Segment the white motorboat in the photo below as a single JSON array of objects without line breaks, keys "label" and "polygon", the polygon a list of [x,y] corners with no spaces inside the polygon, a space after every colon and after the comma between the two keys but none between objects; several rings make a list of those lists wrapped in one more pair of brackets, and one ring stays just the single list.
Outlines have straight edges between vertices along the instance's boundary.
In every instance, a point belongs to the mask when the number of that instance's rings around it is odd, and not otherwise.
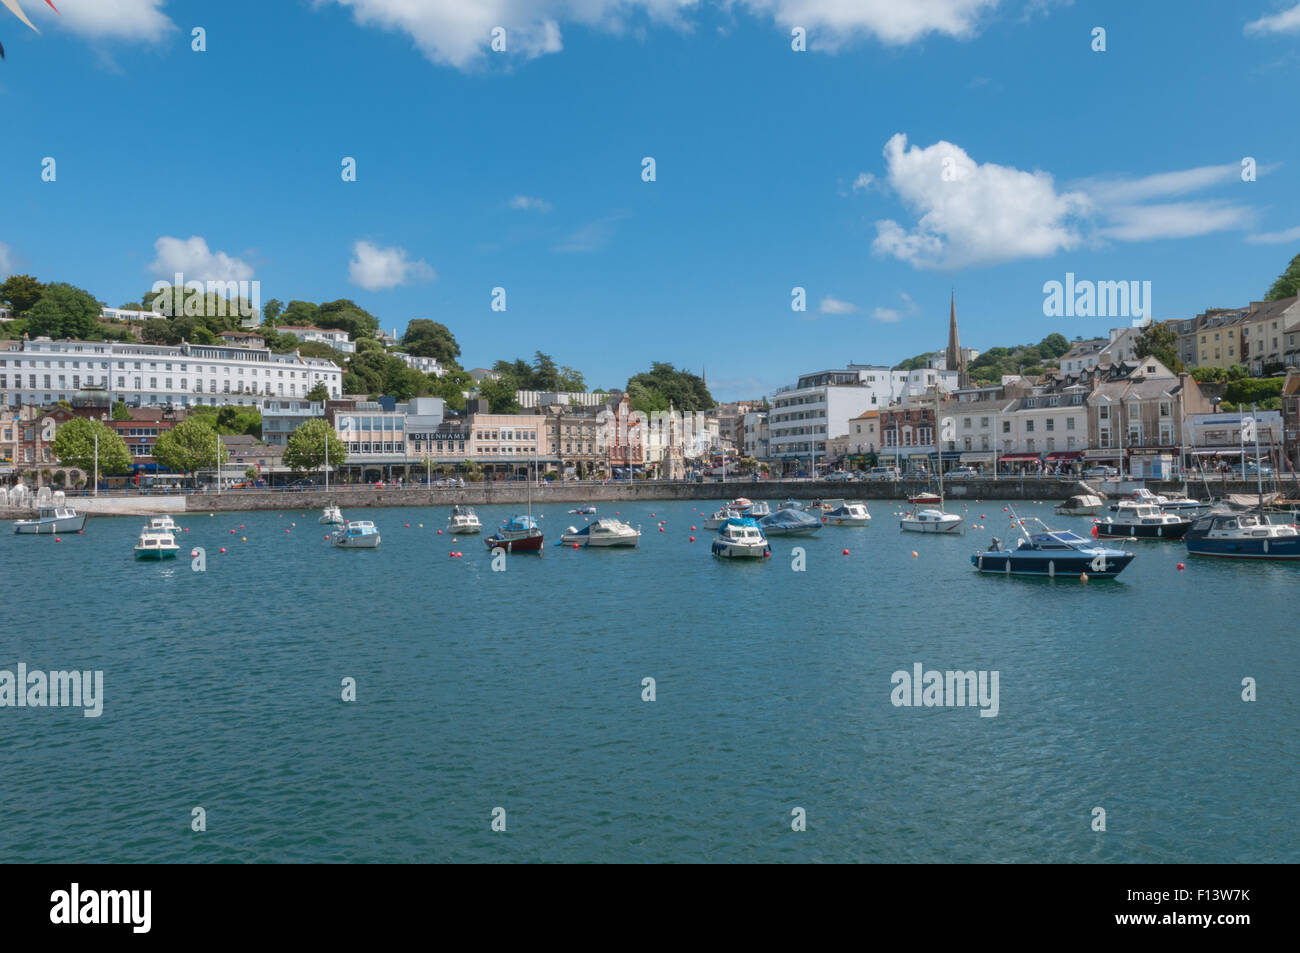
[{"label": "white motorboat", "polygon": [[584,504],[568,511],[569,515],[587,515],[596,514],[597,508],[591,504]]},{"label": "white motorboat", "polygon": [[844,502],[839,506],[825,513],[825,525],[844,526],[865,526],[870,522],[871,517],[865,504],[858,502]]},{"label": "white motorboat", "polygon": [[717,529],[723,526],[729,519],[744,518],[742,513],[727,505],[704,520],[703,524],[706,529]]},{"label": "white motorboat", "polygon": [[332,545],[341,548],[378,548],[381,540],[379,532],[371,521],[350,521],[334,531],[330,538]]},{"label": "white motorboat", "polygon": [[481,533],[482,524],[473,507],[456,505],[451,508],[451,513],[448,519],[450,531],[462,535],[469,535]]},{"label": "white motorboat", "polygon": [[321,516],[318,522],[324,525],[342,525],[346,522],[342,514],[340,508],[336,505],[332,504],[325,507]]},{"label": "white motorboat", "polygon": [[136,560],[143,559],[161,560],[176,557],[179,547],[172,532],[145,527],[141,532],[134,548],[134,556]]},{"label": "white motorboat", "polygon": [[1190,528],[1192,521],[1186,517],[1162,511],[1157,505],[1124,500],[1115,507],[1116,515],[1097,522],[1095,528],[1099,537],[1113,538],[1178,540],[1183,538]]},{"label": "white motorboat", "polygon": [[633,547],[638,545],[641,534],[640,529],[615,519],[603,518],[580,529],[573,526],[568,527],[556,545],[575,544],[585,547]]},{"label": "white motorboat", "polygon": [[771,515],[772,511],[768,502],[759,500],[761,501],[754,501],[747,509],[746,514],[752,518],[759,520],[767,516]]},{"label": "white motorboat", "polygon": [[176,523],[170,515],[151,516],[145,529],[156,532],[163,532],[175,534],[180,531],[180,527]]},{"label": "white motorboat", "polygon": [[927,533],[939,533],[954,534],[960,531],[964,524],[964,518],[955,514],[949,514],[937,508],[923,508],[904,515],[900,520],[900,529],[904,531]]},{"label": "white motorboat", "polygon": [[1055,507],[1055,511],[1058,515],[1079,516],[1088,516],[1095,515],[1100,512],[1104,505],[1104,501],[1101,497],[1090,494],[1078,494],[1070,497]]},{"label": "white motorboat", "polygon": [[722,525],[712,543],[712,551],[715,556],[723,558],[764,558],[770,556],[770,545],[755,520],[745,517],[735,517],[729,519]]},{"label": "white motorboat", "polygon": [[13,531],[17,534],[40,534],[69,533],[82,531],[87,515],[77,513],[74,508],[67,506],[56,506],[54,507],[39,507],[36,519],[15,521]]}]

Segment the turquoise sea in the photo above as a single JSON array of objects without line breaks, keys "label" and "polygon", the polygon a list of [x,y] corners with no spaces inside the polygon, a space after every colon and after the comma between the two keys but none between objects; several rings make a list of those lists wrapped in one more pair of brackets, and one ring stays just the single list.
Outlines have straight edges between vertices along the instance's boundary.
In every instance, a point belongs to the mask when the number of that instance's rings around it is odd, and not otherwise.
[{"label": "turquoise sea", "polygon": [[[1300,850],[1295,814],[1300,661],[1294,613],[1300,566],[1189,559],[1181,543],[1136,543],[1137,561],[1116,582],[980,577],[968,557],[992,537],[1012,538],[1001,502],[968,503],[969,535],[950,539],[899,533],[896,504],[872,502],[873,525],[774,541],[768,562],[734,564],[711,557],[702,514],[690,502],[601,506],[644,529],[639,550],[575,550],[550,545],[576,517],[559,504],[537,510],[549,541],[542,555],[515,555],[496,573],[481,538],[443,535],[447,508],[355,510],[383,533],[378,552],[331,549],[313,510],[183,515],[182,547],[206,550],[206,572],[193,572],[188,557],[161,564],[132,561],[140,518],[90,519],[84,534],[52,539],[1,535],[0,670],[103,670],[105,699],[98,719],[71,708],[0,708],[0,860],[11,862],[687,861],[692,862],[1245,862],[1294,860]],[[976,707],[895,707],[890,676],[919,662],[927,669],[998,671],[999,714],[983,718]],[[1020,510],[1085,532],[1090,520],[1053,517],[1047,503]],[[489,529],[515,508],[479,508]],[[1245,677],[1257,681],[1258,701],[1241,700]],[[342,701],[342,679],[356,679],[356,702]],[[493,808],[505,808],[506,831],[492,831]],[[206,831],[191,830],[193,808],[205,809]],[[1106,831],[1092,831],[1094,807],[1106,810]],[[807,830],[792,831],[793,809],[806,811]],[[655,679],[655,701],[642,701],[643,678]],[[795,546],[805,549],[806,571],[793,571]]]}]

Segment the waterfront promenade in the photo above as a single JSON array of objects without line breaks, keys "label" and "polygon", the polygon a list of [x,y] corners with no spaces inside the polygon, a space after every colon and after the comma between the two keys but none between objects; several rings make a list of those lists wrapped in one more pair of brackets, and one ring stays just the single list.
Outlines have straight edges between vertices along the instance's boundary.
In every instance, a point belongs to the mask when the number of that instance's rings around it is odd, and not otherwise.
[{"label": "waterfront promenade", "polygon": [[[416,485],[405,486],[337,485],[332,487],[239,489],[216,494],[202,493],[122,491],[102,492],[98,497],[69,494],[66,502],[80,510],[99,515],[141,515],[165,512],[197,512],[292,509],[319,509],[332,502],[348,508],[513,504],[525,505],[531,495],[528,483],[495,481],[468,484],[463,487]],[[533,505],[644,501],[716,501],[743,496],[763,500],[817,499],[899,500],[934,487],[933,481],[882,481],[842,482],[802,480],[739,480],[703,482],[648,481],[604,483],[535,484],[530,488]],[[954,481],[945,485],[945,495],[953,502],[987,499],[1036,501],[1063,500],[1074,493],[1079,481],[1071,478],[1007,478],[995,480]],[[1194,480],[1184,488],[1192,498],[1221,498],[1229,494],[1256,494],[1255,482],[1214,480],[1207,484]],[[1154,481],[1123,483],[1125,488],[1143,484],[1156,493],[1183,492],[1182,484]],[[35,501],[23,507],[0,507],[0,518],[21,518],[35,511]],[[1119,484],[1089,481],[1112,498],[1123,494]],[[1280,488],[1284,496],[1300,497],[1300,487],[1285,481]]]}]

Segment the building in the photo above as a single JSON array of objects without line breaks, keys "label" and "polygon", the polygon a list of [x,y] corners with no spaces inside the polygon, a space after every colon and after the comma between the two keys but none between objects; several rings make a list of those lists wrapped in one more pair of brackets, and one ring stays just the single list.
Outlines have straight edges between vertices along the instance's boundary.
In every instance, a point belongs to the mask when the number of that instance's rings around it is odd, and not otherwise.
[{"label": "building", "polygon": [[21,341],[21,351],[0,350],[0,402],[10,406],[25,404],[49,406],[72,397],[90,385],[106,390],[112,399],[134,407],[244,404],[257,405],[263,397],[303,397],[318,384],[323,384],[331,396],[340,396],[343,370],[331,361],[300,356],[297,352],[279,355],[267,349],[184,343],[178,346],[147,345],[134,342],[51,341],[47,338]]},{"label": "building", "polygon": [[1000,469],[1004,472],[1022,467],[1037,466],[1040,461],[1045,466],[1080,465],[1088,447],[1089,391],[1088,386],[1065,381],[1056,383],[1052,389],[1036,388],[1030,394],[1016,397],[999,413]]},{"label": "building", "polygon": [[[600,392],[570,392],[527,390],[516,390],[516,400],[523,409],[531,409],[559,405],[592,408],[600,408],[609,398],[611,394]],[[489,371],[484,378],[475,378],[477,383],[492,375]]]},{"label": "building", "polygon": [[224,331],[215,335],[229,345],[238,347],[261,348],[265,347],[265,341],[262,335],[253,332],[241,331]]},{"label": "building", "polygon": [[957,388],[961,389],[969,387],[969,378],[966,355],[960,346],[957,323],[955,315],[955,292],[950,299],[950,318],[948,344],[945,356],[945,370],[957,372]]},{"label": "building", "polygon": [[1058,364],[1061,372],[1066,375],[1076,375],[1095,366],[1101,362],[1101,352],[1110,343],[1109,338],[1096,338],[1084,341],[1077,341],[1073,343],[1068,351],[1059,358]]},{"label": "building", "polygon": [[288,439],[301,425],[311,419],[325,418],[325,402],[301,400],[283,400],[276,398],[263,399],[261,406],[262,424],[262,438],[268,445],[282,447],[287,446]]},{"label": "building", "polygon": [[544,405],[533,405],[532,412],[542,417],[543,446],[547,458],[556,460],[559,472],[566,477],[583,478],[606,469],[608,462],[603,445],[605,430],[605,423],[591,407],[577,406],[564,401],[554,401]]},{"label": "building", "polygon": [[877,454],[881,446],[880,431],[880,410],[868,410],[850,420],[847,451],[850,456],[865,457]]},{"label": "building", "polygon": [[1285,464],[1283,468],[1292,472],[1300,472],[1300,374],[1293,365],[1288,370],[1281,394],[1283,426],[1283,439]]},{"label": "building", "polygon": [[944,448],[946,456],[956,452],[956,462],[992,473],[1001,450],[1012,430],[1003,430],[1003,416],[1013,407],[1017,398],[1030,392],[1030,387],[1017,380],[1011,384],[961,389],[950,395],[941,406],[942,417],[952,419],[952,439],[945,442]]},{"label": "building", "polygon": [[1251,377],[1264,377],[1280,371],[1290,362],[1287,355],[1295,356],[1294,344],[1288,343],[1288,329],[1293,333],[1300,328],[1300,298],[1294,297],[1273,301],[1252,302],[1243,318],[1240,326],[1241,342],[1241,363],[1246,366]]},{"label": "building", "polygon": [[768,415],[766,411],[749,411],[742,419],[742,455],[761,461],[768,460],[770,453],[770,437],[768,425]]},{"label": "building", "polygon": [[100,419],[121,436],[131,455],[131,473],[153,473],[162,469],[153,457],[153,449],[160,435],[173,428],[185,418],[185,412],[156,408],[131,408],[129,420]]},{"label": "building", "polygon": [[[1226,367],[1242,363],[1240,329],[1246,314],[1246,309],[1210,309],[1195,318],[1190,334],[1194,342],[1195,363],[1189,366],[1208,367]],[[1180,353],[1184,350],[1180,340]]]},{"label": "building", "polygon": [[17,409],[11,409],[0,406],[0,481],[7,481],[13,475],[16,461],[20,458],[18,436],[20,424],[19,413]]},{"label": "building", "polygon": [[895,405],[879,411],[879,423],[882,442],[879,458],[904,470],[928,470],[933,463],[932,456],[935,451],[935,407],[932,399],[927,405],[919,402]]},{"label": "building", "polygon": [[144,321],[164,317],[160,313],[150,310],[137,310],[103,307],[100,316],[101,321],[121,322]]},{"label": "building", "polygon": [[420,372],[441,378],[447,371],[436,358],[409,354],[402,352],[390,352],[396,357],[400,358],[408,366]]},{"label": "building", "polygon": [[1243,440],[1242,427],[1243,416],[1255,419],[1261,462],[1286,470],[1288,465],[1282,461],[1286,456],[1285,399],[1283,411],[1266,411],[1227,413],[1191,413],[1187,419],[1187,437],[1192,461],[1203,469],[1212,470],[1222,464],[1240,465],[1243,458],[1248,461],[1255,460],[1255,439]]},{"label": "building", "polygon": [[356,344],[352,342],[348,333],[337,329],[323,329],[315,326],[279,325],[273,329],[278,333],[289,334],[304,342],[313,342],[327,345],[342,353],[351,354],[356,352]]}]

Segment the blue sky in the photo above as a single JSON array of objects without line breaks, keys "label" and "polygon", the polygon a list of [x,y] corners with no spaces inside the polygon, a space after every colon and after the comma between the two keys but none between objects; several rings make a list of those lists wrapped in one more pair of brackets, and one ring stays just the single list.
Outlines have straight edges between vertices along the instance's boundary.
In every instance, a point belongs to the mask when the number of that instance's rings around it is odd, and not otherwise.
[{"label": "blue sky", "polygon": [[[1258,299],[1300,247],[1300,117],[1288,92],[1300,85],[1300,6],[1293,0],[1169,3],[935,0],[923,6],[882,0],[295,0],[204,3],[161,0],[62,0],[59,17],[40,0],[16,0],[42,34],[0,9],[0,116],[0,276],[12,271],[82,285],[112,306],[133,300],[179,265],[190,279],[258,279],[263,300],[353,298],[398,331],[414,316],[444,321],[458,337],[466,367],[543,351],[585,372],[590,386],[617,386],[656,359],[707,372],[715,397],[730,399],[766,394],[803,372],[851,361],[889,363],[945,343],[949,291],[955,291],[963,344],[978,348],[1037,340],[1051,331],[1091,337],[1127,319],[1044,317],[1043,284],[1073,271],[1080,279],[1150,281],[1157,320]],[[506,53],[488,51],[492,25],[506,27]],[[791,50],[791,27],[803,25],[810,49]],[[342,157],[356,157],[357,182],[341,181]],[[807,312],[790,310],[794,286],[807,289]],[[207,52],[191,51],[191,28],[206,29]],[[641,181],[642,156],[655,157],[657,181]],[[506,288],[507,312],[489,310],[495,286]],[[57,181],[40,180],[45,156],[57,160]],[[1242,182],[1243,157],[1256,159],[1257,180]],[[1106,52],[1092,50],[1094,27],[1105,28]]]}]

